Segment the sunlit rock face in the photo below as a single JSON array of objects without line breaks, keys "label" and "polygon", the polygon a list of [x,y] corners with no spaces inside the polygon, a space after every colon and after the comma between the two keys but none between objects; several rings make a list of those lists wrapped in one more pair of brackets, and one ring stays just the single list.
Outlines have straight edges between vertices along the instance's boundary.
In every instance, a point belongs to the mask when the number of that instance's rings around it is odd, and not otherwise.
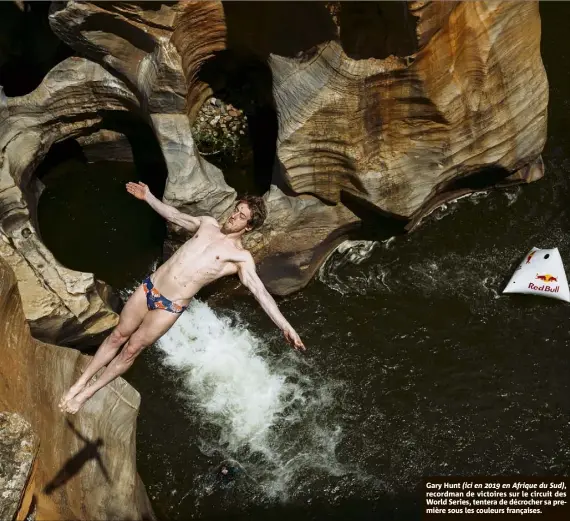
[{"label": "sunlit rock face", "polygon": [[0,254],[16,273],[25,313],[34,335],[42,340],[62,344],[81,344],[98,337],[117,323],[117,316],[109,304],[110,289],[91,274],[74,271],[59,264],[41,240],[35,220],[37,203],[42,187],[33,173],[53,143],[89,132],[102,120],[102,111],[109,110],[129,111],[136,103],[136,99],[124,85],[99,65],[80,58],[70,58],[53,68],[38,88],[26,96],[11,98],[0,109],[0,179],[3,189],[0,194]]},{"label": "sunlit rock face", "polygon": [[303,194],[315,204],[299,205],[303,218],[284,218],[287,197],[274,188],[267,197],[278,210],[254,246],[264,252],[266,263],[274,266],[267,277],[281,293],[299,286],[310,277],[323,257],[315,253],[317,241],[322,251],[328,251],[326,240],[371,211],[405,221],[411,229],[435,205],[469,191],[514,182],[530,181],[543,176],[540,155],[545,142],[548,85],[540,54],[540,20],[537,2],[418,2],[404,3],[388,2],[268,3],[264,4],[189,2],[178,19],[173,39],[181,55],[188,86],[188,113],[192,119],[212,89],[200,79],[200,70],[224,50],[254,56],[267,63],[272,73],[271,98],[278,116],[277,156],[272,174],[273,184],[291,196]]},{"label": "sunlit rock face", "polygon": [[[297,193],[313,193],[329,203],[338,203],[344,194],[350,194],[356,202],[408,219],[416,216],[431,199],[448,190],[459,180],[491,167],[497,171],[496,177],[490,176],[487,184],[494,184],[536,160],[545,144],[548,86],[540,55],[540,22],[537,3],[463,2],[452,7],[412,3],[406,12],[401,4],[391,3],[342,4],[340,15],[340,41],[330,41],[317,45],[313,56],[305,59],[271,55],[269,59],[273,73],[275,99],[280,119],[278,155],[286,182]],[[372,36],[382,27],[389,31],[381,42]]]},{"label": "sunlit rock face", "polygon": [[[136,471],[135,441],[136,437],[136,423],[140,402],[140,394],[120,377],[95,394],[77,415],[65,415],[57,408],[60,398],[87,365],[90,358],[76,350],[43,343],[32,338],[24,314],[14,273],[4,261],[0,259],[0,333],[3,339],[0,346],[0,411],[15,413],[25,421],[25,425],[4,422],[0,415],[0,445],[8,443],[11,431],[20,428],[26,436],[19,436],[19,440],[28,439],[29,445],[13,447],[11,467],[23,488],[31,488],[35,499],[36,519],[63,520],[125,519],[140,520],[153,520],[154,516],[143,485]],[[30,467],[34,457],[33,483],[29,482],[32,475]],[[3,506],[13,509],[13,502]],[[15,482],[12,495],[17,493]]]},{"label": "sunlit rock face", "polygon": [[[49,19],[53,31],[66,43],[87,58],[99,63],[134,100],[128,110],[138,110],[153,128],[163,151],[169,174],[164,199],[193,214],[206,213],[224,220],[236,200],[236,192],[226,184],[222,172],[198,154],[190,129],[205,100],[226,87],[224,77],[233,64],[218,65],[230,54],[239,63],[255,60],[268,69],[268,77],[251,79],[257,103],[274,111],[277,117],[275,160],[267,173],[272,185],[265,195],[270,214],[264,227],[245,241],[261,264],[260,273],[272,292],[285,294],[305,286],[331,249],[358,228],[361,221],[375,215],[395,229],[411,229],[435,206],[448,199],[480,188],[533,180],[542,175],[541,151],[545,141],[548,86],[540,55],[540,21],[537,2],[342,2],[306,3],[192,2],[170,4],[53,3]],[[187,235],[171,227],[167,251],[177,247]],[[218,74],[203,74],[217,68]]]}]

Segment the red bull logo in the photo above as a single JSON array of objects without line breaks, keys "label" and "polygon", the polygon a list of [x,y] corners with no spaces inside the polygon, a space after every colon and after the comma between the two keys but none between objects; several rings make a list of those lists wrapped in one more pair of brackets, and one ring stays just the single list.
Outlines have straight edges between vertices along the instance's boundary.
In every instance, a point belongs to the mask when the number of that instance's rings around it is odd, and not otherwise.
[{"label": "red bull logo", "polygon": [[537,280],[541,280],[547,283],[556,282],[557,282],[557,277],[554,276],[550,274],[542,274],[544,275],[537,274],[536,277]]},{"label": "red bull logo", "polygon": [[536,251],[532,251],[528,256],[526,262],[526,264],[529,264],[530,263],[533,256],[535,255]]},{"label": "red bull logo", "polygon": [[558,293],[560,289],[560,286],[556,285],[558,286],[553,287],[546,284],[539,286],[536,285],[531,282],[532,283],[529,283],[528,289],[538,291],[554,293]]}]

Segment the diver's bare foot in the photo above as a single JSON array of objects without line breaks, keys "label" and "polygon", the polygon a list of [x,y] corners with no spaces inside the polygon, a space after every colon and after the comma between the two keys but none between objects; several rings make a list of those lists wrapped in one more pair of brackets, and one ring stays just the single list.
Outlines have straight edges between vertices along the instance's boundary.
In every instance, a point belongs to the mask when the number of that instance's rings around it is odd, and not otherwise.
[{"label": "diver's bare foot", "polygon": [[65,412],[65,405],[85,388],[85,384],[77,384],[77,383],[71,387],[68,391],[61,399],[58,405],[59,409]]},{"label": "diver's bare foot", "polygon": [[71,413],[69,414],[74,414],[78,412],[86,401],[91,397],[84,392],[81,392],[68,401],[66,403],[63,408],[64,412]]},{"label": "diver's bare foot", "polygon": [[[93,375],[87,384],[78,383],[74,384],[68,391],[61,399],[58,405],[59,409],[63,412],[65,412],[65,404],[74,397],[85,389],[89,385],[93,384],[97,379],[97,375]],[[86,368],[81,371],[82,375]],[[103,366],[103,369],[106,369],[106,366]]]}]

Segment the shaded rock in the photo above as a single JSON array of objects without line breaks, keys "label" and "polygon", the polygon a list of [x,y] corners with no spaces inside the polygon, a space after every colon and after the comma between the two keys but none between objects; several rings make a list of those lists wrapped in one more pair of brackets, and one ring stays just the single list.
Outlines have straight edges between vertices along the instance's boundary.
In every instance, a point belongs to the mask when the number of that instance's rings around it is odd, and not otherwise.
[{"label": "shaded rock", "polygon": [[108,130],[100,130],[86,136],[80,136],[76,140],[80,145],[88,162],[107,161],[114,161],[133,162],[133,152],[127,136],[119,132]]},{"label": "shaded rock", "polygon": [[140,400],[138,392],[123,380],[119,378],[97,393],[76,416],[64,416],[57,407],[60,397],[75,380],[90,358],[75,350],[42,343],[32,338],[24,314],[14,275],[4,261],[0,259],[0,331],[4,340],[0,345],[0,409],[16,412],[26,420],[40,439],[34,485],[37,519],[64,520],[122,519],[153,520],[154,516],[143,485],[136,471],[135,460],[136,421]]},{"label": "shaded rock", "polygon": [[59,62],[71,55],[72,51],[52,33],[47,20],[47,14],[49,7],[49,2],[18,2],[6,1],[0,3],[0,82],[7,96],[16,96],[28,94],[38,86],[47,72]]},{"label": "shaded rock", "polygon": [[30,501],[34,486],[34,467],[39,445],[39,438],[32,430],[30,424],[19,415],[12,413],[0,413],[0,520],[23,519],[30,506]]}]

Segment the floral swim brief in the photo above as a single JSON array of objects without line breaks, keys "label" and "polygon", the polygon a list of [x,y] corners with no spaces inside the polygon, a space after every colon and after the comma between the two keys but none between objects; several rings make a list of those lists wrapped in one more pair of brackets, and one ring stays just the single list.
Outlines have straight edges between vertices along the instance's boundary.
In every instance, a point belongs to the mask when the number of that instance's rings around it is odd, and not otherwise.
[{"label": "floral swim brief", "polygon": [[178,314],[182,313],[186,310],[187,306],[181,306],[173,302],[167,298],[161,295],[159,291],[153,285],[149,275],[142,283],[147,301],[147,306],[149,310],[160,309],[168,311],[172,313]]}]

